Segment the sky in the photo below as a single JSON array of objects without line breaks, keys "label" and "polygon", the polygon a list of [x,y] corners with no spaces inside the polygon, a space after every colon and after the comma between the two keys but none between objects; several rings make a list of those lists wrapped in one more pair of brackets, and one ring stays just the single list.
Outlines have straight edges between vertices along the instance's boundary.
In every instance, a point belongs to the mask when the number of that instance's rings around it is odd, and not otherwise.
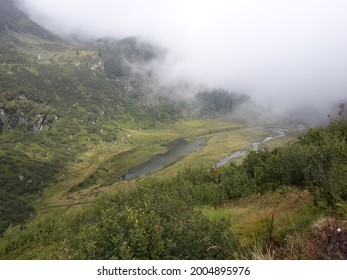
[{"label": "sky", "polygon": [[178,0],[16,0],[32,19],[52,31],[62,36],[77,35],[83,38],[98,38],[109,36],[119,38],[137,36],[166,48],[171,52],[166,65],[164,80],[186,80],[194,83],[246,93],[259,103],[282,110],[294,110],[304,107],[323,114],[330,113],[330,106],[347,99],[347,1],[341,0]]}]

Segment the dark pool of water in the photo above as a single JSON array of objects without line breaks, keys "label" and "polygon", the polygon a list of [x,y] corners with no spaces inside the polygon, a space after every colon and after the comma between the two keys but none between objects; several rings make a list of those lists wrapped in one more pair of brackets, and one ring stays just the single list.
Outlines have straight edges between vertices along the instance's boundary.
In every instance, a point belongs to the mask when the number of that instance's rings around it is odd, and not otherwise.
[{"label": "dark pool of water", "polygon": [[206,139],[200,138],[190,142],[182,138],[180,138],[173,141],[167,145],[169,150],[165,153],[157,155],[145,162],[128,170],[128,173],[121,178],[125,180],[131,179],[136,177],[140,177],[159,171],[164,168],[184,157],[190,153],[200,150],[204,145]]}]

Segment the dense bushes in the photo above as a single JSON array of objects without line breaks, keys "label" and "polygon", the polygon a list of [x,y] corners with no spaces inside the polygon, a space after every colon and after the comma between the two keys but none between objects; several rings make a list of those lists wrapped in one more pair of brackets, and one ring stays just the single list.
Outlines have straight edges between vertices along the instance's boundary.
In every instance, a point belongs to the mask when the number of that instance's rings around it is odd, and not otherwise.
[{"label": "dense bushes", "polygon": [[17,224],[28,218],[34,211],[33,207],[29,205],[23,201],[19,199],[14,195],[10,193],[0,189],[0,238],[2,234],[7,228],[11,224]]},{"label": "dense bushes", "polygon": [[[231,185],[236,184],[241,176],[244,176],[241,185],[249,189],[249,180],[254,180],[253,191],[262,192],[275,189],[282,185],[291,185],[303,188],[309,188],[315,197],[315,203],[323,203],[329,207],[334,207],[339,203],[346,202],[347,196],[347,144],[346,140],[347,130],[347,121],[344,117],[343,113],[339,112],[339,117],[335,119],[331,119],[330,123],[326,128],[320,127],[310,129],[307,133],[299,137],[298,141],[272,150],[264,149],[257,152],[254,151],[250,152],[236,173],[230,170],[235,170],[236,166],[231,166],[224,170],[224,174],[232,174]],[[242,175],[246,172],[247,176]]]},{"label": "dense bushes", "polygon": [[211,259],[221,259],[227,257],[227,248],[233,247],[235,243],[234,238],[228,230],[228,222],[221,220],[213,223],[203,216],[199,210],[195,209],[184,200],[175,195],[175,191],[168,188],[163,190],[160,184],[142,186],[137,190],[129,194],[124,194],[96,205],[75,220],[71,229],[71,238],[67,243],[70,248],[73,258],[84,259]]},{"label": "dense bushes", "polygon": [[[203,215],[198,206],[215,204],[214,198],[217,190],[215,184],[207,184],[206,188],[199,186],[194,186],[190,181],[176,177],[169,181],[149,180],[140,184],[134,191],[122,193],[109,198],[104,198],[75,216],[70,216],[59,219],[52,217],[39,218],[25,225],[23,229],[11,228],[7,231],[4,238],[0,244],[0,258],[16,257],[23,258],[105,259],[219,259],[232,258],[237,251],[238,246],[229,228],[229,221],[225,219],[211,221]],[[28,250],[45,245],[45,250]]]}]

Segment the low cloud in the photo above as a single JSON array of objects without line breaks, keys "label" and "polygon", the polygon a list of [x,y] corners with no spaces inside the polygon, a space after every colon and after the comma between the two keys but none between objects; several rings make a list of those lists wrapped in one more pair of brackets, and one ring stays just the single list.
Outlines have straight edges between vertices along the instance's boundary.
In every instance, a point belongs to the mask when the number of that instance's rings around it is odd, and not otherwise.
[{"label": "low cloud", "polygon": [[116,1],[106,0],[90,1],[74,0],[18,0],[20,7],[28,13],[32,19],[61,36],[77,35],[83,38],[98,38],[108,36],[119,38],[138,36],[166,48],[171,52],[161,79],[169,83],[175,80],[185,81],[194,84],[220,88],[249,94],[253,101],[278,111],[293,111],[317,112],[324,117],[330,112],[333,105],[346,100],[347,92],[347,1],[339,0],[285,0],[281,1],[271,0],[258,1],[244,0],[167,1],[163,0],[120,0]]}]

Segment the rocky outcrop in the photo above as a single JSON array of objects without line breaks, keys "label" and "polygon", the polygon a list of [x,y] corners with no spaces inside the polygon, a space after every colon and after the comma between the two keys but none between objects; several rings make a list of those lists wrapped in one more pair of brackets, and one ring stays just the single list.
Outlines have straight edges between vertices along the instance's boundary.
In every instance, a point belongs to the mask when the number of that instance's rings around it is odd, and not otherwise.
[{"label": "rocky outcrop", "polygon": [[24,127],[33,132],[37,132],[50,127],[54,121],[56,121],[59,119],[57,115],[49,112],[44,114],[41,113],[37,114],[26,114],[21,108],[15,109],[9,109],[3,108],[5,109],[0,109],[0,133],[4,130],[8,130],[10,131],[14,129],[19,126]]}]

